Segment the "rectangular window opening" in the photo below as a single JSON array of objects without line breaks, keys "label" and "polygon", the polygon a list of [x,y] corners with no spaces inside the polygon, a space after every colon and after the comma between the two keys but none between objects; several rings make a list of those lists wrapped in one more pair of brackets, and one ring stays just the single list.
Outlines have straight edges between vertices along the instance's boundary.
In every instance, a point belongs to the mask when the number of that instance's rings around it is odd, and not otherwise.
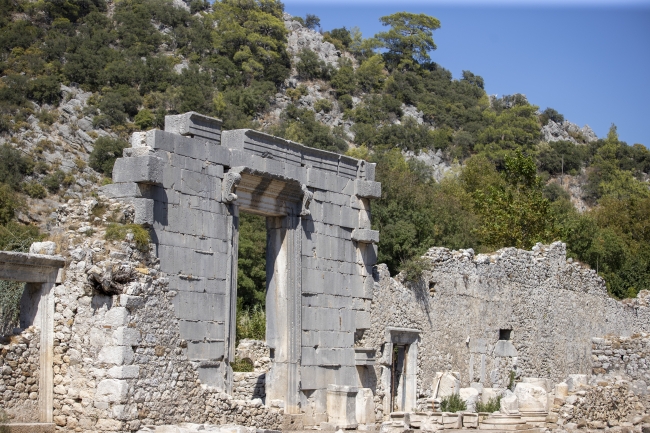
[{"label": "rectangular window opening", "polygon": [[500,329],[499,332],[499,340],[502,340],[507,341],[511,340],[512,334],[512,329]]}]

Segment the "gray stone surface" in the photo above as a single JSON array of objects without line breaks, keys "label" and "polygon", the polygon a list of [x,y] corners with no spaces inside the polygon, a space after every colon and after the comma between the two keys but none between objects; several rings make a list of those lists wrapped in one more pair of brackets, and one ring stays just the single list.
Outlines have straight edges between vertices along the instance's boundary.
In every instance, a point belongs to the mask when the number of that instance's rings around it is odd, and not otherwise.
[{"label": "gray stone surface", "polygon": [[[253,130],[221,131],[221,121],[193,113],[166,117],[165,130],[133,134],[131,148],[116,162],[113,174],[115,184],[102,190],[109,197],[118,197],[133,208],[135,223],[150,225],[161,271],[169,275],[169,287],[175,294],[170,300],[189,359],[200,364],[197,373],[203,383],[234,393],[238,382],[249,384],[238,395],[246,395],[262,380],[269,401],[284,400],[285,413],[306,412],[305,425],[315,425],[323,420],[328,385],[358,382],[353,335],[371,327],[369,299],[372,295],[372,267],[376,262],[378,233],[370,229],[370,210],[367,198],[381,197],[381,185],[374,181],[375,166],[349,157],[315,149]],[[267,216],[268,257],[267,278],[267,343],[276,355],[266,376],[233,376],[229,366],[235,355],[234,341],[237,233],[239,213],[248,211]],[[101,351],[102,362],[127,366],[131,362],[125,349],[138,335],[117,331],[116,338],[123,343]],[[146,303],[127,296],[120,305],[134,313],[146,310]],[[121,316],[115,315],[115,326],[124,326]],[[306,345],[305,340],[318,341],[318,347]],[[301,398],[309,400],[302,409]],[[302,396],[300,389],[310,391]]]},{"label": "gray stone surface", "polygon": [[[509,248],[487,255],[475,255],[470,251],[452,251],[442,248],[431,248],[424,257],[430,263],[419,282],[404,284],[400,275],[392,279],[383,265],[376,267],[380,284],[375,284],[371,312],[371,325],[364,335],[364,345],[375,348],[380,358],[384,347],[383,330],[387,327],[421,327],[418,367],[418,407],[425,408],[427,399],[435,396],[434,372],[459,371],[461,386],[466,387],[475,382],[487,388],[502,388],[508,386],[512,371],[517,381],[525,377],[551,379],[551,386],[544,380],[547,389],[575,374],[628,374],[639,380],[646,380],[647,368],[634,354],[645,353],[643,332],[650,332],[650,311],[644,292],[634,300],[616,301],[609,297],[603,280],[594,271],[574,262],[567,261],[565,244],[558,242],[551,245],[538,245],[532,252]],[[511,340],[499,340],[501,329],[512,329]],[[622,336],[612,340],[591,338],[608,334]],[[375,376],[381,377],[384,367],[375,366]],[[380,381],[377,390],[379,395],[385,387]],[[379,402],[376,406],[379,413],[383,403]],[[577,377],[566,382],[578,382]]]}]

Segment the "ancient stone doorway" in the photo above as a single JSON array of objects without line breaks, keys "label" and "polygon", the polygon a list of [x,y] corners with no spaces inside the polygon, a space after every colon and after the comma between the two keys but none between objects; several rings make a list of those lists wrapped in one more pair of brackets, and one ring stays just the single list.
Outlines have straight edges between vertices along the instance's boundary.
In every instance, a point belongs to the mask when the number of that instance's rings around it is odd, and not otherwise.
[{"label": "ancient stone doorway", "polygon": [[266,374],[266,403],[282,401],[287,413],[299,413],[298,402],[299,389],[298,365],[300,351],[301,267],[302,218],[304,192],[299,184],[283,181],[260,175],[231,171],[226,174],[233,182],[232,194],[236,197],[229,206],[232,217],[233,254],[231,254],[231,312],[229,336],[230,363],[234,361],[237,290],[238,248],[240,221],[240,211],[265,216],[267,233],[266,270],[266,343],[270,349],[272,363],[270,371]]},{"label": "ancient stone doorway", "polygon": [[406,356],[408,352],[408,345],[395,345],[393,348],[393,358],[391,368],[391,391],[390,395],[391,399],[391,405],[392,411],[402,411],[405,405],[404,381],[404,377],[406,361]]},{"label": "ancient stone doorway", "polygon": [[[34,326],[38,333],[39,343],[38,378],[36,382],[38,390],[37,408],[33,408],[32,422],[51,423],[53,418],[53,387],[54,327],[54,299],[53,290],[56,282],[60,282],[59,270],[65,265],[65,260],[59,256],[50,256],[2,251],[0,255],[0,279],[27,283],[21,298],[20,311],[20,328],[26,328]],[[26,409],[17,404],[16,410],[21,411]],[[26,366],[17,365],[13,367],[21,368]],[[3,403],[0,407],[7,406]]]},{"label": "ancient stone doorway", "polygon": [[401,411],[405,412],[414,411],[416,407],[417,373],[417,356],[420,331],[415,329],[387,327],[385,333],[385,337],[382,380],[385,388],[390,392],[389,398],[384,400],[384,410],[388,413],[396,411]]}]

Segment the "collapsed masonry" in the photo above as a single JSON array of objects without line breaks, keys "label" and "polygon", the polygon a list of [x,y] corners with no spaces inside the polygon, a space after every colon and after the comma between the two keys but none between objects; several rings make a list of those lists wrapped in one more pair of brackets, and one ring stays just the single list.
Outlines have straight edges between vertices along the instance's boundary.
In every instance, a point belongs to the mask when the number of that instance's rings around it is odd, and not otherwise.
[{"label": "collapsed masonry", "polygon": [[[607,297],[603,281],[594,272],[566,259],[565,245],[538,246],[532,251],[506,249],[490,255],[434,248],[425,255],[431,265],[417,284],[391,278],[385,265],[375,266],[378,233],[370,229],[369,199],[381,196],[372,164],[304,146],[251,130],[221,131],[220,121],[193,113],[167,117],[165,130],[134,134],[131,146],[115,164],[113,184],[102,188],[99,200],[71,201],[58,209],[56,223],[66,270],[50,289],[53,312],[46,324],[27,322],[2,347],[0,388],[3,406],[13,420],[53,422],[60,431],[152,431],[154,425],[184,423],[238,424],[274,429],[374,427],[383,421],[416,428],[426,424],[445,426],[415,415],[396,421],[390,415],[430,410],[444,392],[463,389],[464,394],[482,398],[504,391],[512,371],[516,379],[533,378],[533,387],[542,384],[552,403],[557,384],[572,374],[590,374],[613,386],[616,375],[632,375],[636,394],[648,391],[647,336],[637,340],[620,355],[591,337],[626,336],[649,331],[650,313],[644,298],[622,304]],[[239,212],[250,212],[267,217],[267,342],[245,342],[234,348]],[[110,220],[148,225],[153,241],[149,251],[138,248],[131,233],[121,242],[103,240],[103,231]],[[51,395],[46,411],[19,418],[19,404],[33,405]],[[230,366],[235,357],[253,360],[252,373],[234,373]],[[52,356],[43,358],[42,346],[33,343],[51,329]],[[564,417],[577,414],[590,413],[583,407]]]}]

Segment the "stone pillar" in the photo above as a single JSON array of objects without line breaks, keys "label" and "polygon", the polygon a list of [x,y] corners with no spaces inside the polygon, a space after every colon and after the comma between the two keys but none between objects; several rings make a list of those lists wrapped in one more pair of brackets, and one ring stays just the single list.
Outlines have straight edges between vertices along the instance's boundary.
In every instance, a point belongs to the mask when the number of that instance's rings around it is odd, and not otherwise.
[{"label": "stone pillar", "polygon": [[54,280],[41,284],[41,293],[39,305],[38,323],[41,329],[40,338],[40,360],[39,391],[39,401],[40,421],[46,423],[51,423],[53,419],[53,366],[54,322],[53,318],[55,310],[52,290],[54,286]]},{"label": "stone pillar", "polygon": [[290,215],[287,219],[289,220],[288,241],[288,304],[288,355],[289,361],[287,375],[287,393],[285,401],[285,414],[301,414],[300,403],[300,377],[301,343],[302,326],[301,317],[302,310],[301,273],[301,251],[303,232],[300,215]]},{"label": "stone pillar", "polygon": [[[224,359],[228,366],[235,360],[236,325],[237,293],[238,246],[239,234],[239,206],[234,202],[229,205],[230,214],[227,218],[228,222],[228,237],[229,241],[228,250],[228,260],[226,280],[229,287],[226,298],[228,309],[228,314],[226,322],[226,353]],[[232,394],[232,370],[227,366],[225,384],[227,394]]]},{"label": "stone pillar", "polygon": [[328,422],[326,428],[336,430],[341,429],[355,429],[358,425],[356,419],[356,399],[358,391],[357,387],[334,385],[328,385],[327,392],[327,406]]}]

